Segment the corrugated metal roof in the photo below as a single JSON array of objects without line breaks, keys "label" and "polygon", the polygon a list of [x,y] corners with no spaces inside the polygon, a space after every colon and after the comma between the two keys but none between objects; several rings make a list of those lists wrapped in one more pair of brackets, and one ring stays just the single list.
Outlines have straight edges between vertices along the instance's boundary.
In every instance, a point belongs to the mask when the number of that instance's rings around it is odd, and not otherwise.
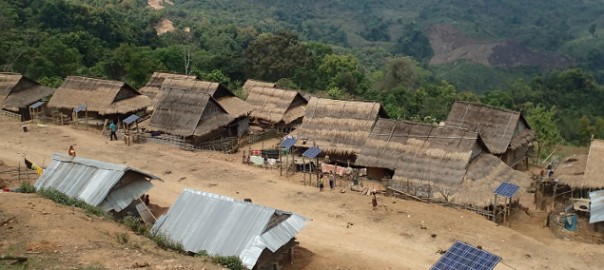
[{"label": "corrugated metal roof", "polygon": [[591,192],[589,193],[590,201],[590,216],[589,223],[591,224],[604,221],[604,190],[600,190],[598,191]]},{"label": "corrugated metal roof", "polygon": [[[153,186],[147,179],[158,179],[157,177],[125,166],[77,157],[73,158],[69,156],[54,154],[51,162],[40,177],[35,184],[35,189],[48,188],[54,188],[70,197],[76,198],[82,200],[91,205],[100,207],[107,211],[111,210],[120,211],[129,205],[132,200],[139,197]],[[128,181],[117,188],[113,188],[123,178],[125,174],[129,174]]]},{"label": "corrugated metal roof", "polygon": [[[263,250],[267,248],[273,252],[293,238],[305,225],[305,218],[299,215],[241,201],[219,195],[194,190],[186,189],[168,211],[166,215],[160,217],[153,227],[152,232],[164,234],[174,241],[181,243],[186,251],[195,252],[205,251],[212,255],[237,256],[241,259],[245,266],[251,269],[255,264]],[[290,215],[289,217],[269,230],[264,232],[274,214]]]}]

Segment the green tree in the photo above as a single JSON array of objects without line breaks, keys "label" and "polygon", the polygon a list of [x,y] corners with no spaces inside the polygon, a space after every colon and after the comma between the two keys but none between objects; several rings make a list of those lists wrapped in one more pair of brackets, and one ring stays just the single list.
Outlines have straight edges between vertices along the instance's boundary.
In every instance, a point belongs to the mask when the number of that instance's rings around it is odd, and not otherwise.
[{"label": "green tree", "polygon": [[556,145],[563,142],[563,139],[555,122],[556,116],[556,111],[555,107],[550,107],[549,109],[541,105],[534,106],[530,105],[527,111],[526,118],[531,128],[535,131],[538,144],[537,153],[540,158],[551,152]]}]

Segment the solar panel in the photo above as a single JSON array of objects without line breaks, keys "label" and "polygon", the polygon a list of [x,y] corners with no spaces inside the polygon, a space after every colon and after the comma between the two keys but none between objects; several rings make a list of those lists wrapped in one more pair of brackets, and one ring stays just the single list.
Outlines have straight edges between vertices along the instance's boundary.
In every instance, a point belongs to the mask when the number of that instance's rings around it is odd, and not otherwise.
[{"label": "solar panel", "polygon": [[519,186],[512,184],[508,182],[504,182],[495,190],[495,194],[501,195],[501,196],[509,198],[512,198],[519,188]]},{"label": "solar panel", "polygon": [[491,270],[498,264],[501,259],[500,257],[465,243],[458,241],[456,241],[447,251],[429,270]]},{"label": "solar panel", "polygon": [[31,105],[30,106],[31,109],[35,109],[40,107],[44,104],[46,103],[43,101],[39,101]]},{"label": "solar panel", "polygon": [[86,110],[87,106],[86,108],[86,105],[79,105],[79,106],[74,109],[74,110],[76,113],[82,111]]},{"label": "solar panel", "polygon": [[308,149],[302,154],[305,157],[310,158],[314,158],[321,153],[321,150],[317,147],[312,147]]},{"label": "solar panel", "polygon": [[133,114],[131,115],[125,119],[124,118],[123,122],[128,125],[138,120],[139,119],[141,118],[134,114]]},{"label": "solar panel", "polygon": [[291,148],[294,144],[295,146],[296,140],[292,138],[291,138],[287,138],[279,145],[283,148]]}]

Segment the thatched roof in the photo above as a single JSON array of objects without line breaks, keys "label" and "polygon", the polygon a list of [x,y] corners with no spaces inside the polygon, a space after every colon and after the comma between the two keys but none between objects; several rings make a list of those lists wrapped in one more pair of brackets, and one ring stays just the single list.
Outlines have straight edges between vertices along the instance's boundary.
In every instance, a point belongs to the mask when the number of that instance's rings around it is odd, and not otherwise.
[{"label": "thatched roof", "polygon": [[460,184],[466,172],[466,168],[472,157],[474,152],[479,153],[484,146],[480,140],[477,133],[451,127],[431,125],[385,119],[379,119],[376,123],[357,158],[355,164],[370,167],[387,168],[395,171],[394,180],[407,181],[428,181],[439,184],[450,185]]},{"label": "thatched roof", "polygon": [[251,106],[244,101],[235,96],[230,90],[216,82],[203,81],[189,78],[164,79],[159,90],[155,95],[153,100],[153,104],[149,110],[152,111],[164,94],[165,90],[172,89],[190,90],[196,92],[205,93],[211,96],[230,114],[235,118],[248,115],[252,110]]},{"label": "thatched roof", "polygon": [[150,99],[155,101],[156,96],[160,91],[160,89],[164,81],[168,79],[173,80],[196,80],[197,76],[193,75],[175,74],[171,73],[159,72],[154,72],[151,77],[148,81],[145,86],[140,89],[141,93],[149,97]]},{"label": "thatched roof", "polygon": [[163,96],[152,115],[149,124],[150,128],[175,135],[184,136],[202,136],[227,125],[234,120],[209,94],[199,91],[176,88],[162,89]]},{"label": "thatched roof", "polygon": [[555,176],[559,181],[562,184],[568,185],[572,188],[580,188],[583,184],[583,182],[588,156],[584,154],[580,154],[578,155],[574,155],[564,158],[562,162],[555,169]]},{"label": "thatched roof", "polygon": [[53,94],[56,89],[40,85],[36,82],[20,74],[12,73],[0,73],[0,109],[16,112],[19,112],[19,108],[24,108],[36,102]]},{"label": "thatched roof", "polygon": [[243,92],[247,97],[251,91],[254,87],[268,88],[272,88],[276,87],[275,83],[271,82],[259,81],[261,80],[248,79],[244,84],[242,87]]},{"label": "thatched roof", "polygon": [[[531,180],[527,174],[513,169],[506,164],[497,157],[491,154],[484,153],[471,162],[467,170],[467,173],[462,184],[455,194],[449,197],[449,201],[459,204],[466,205],[472,205],[482,207],[494,204],[494,191],[504,182],[509,182],[520,187],[515,196],[526,193],[526,189],[530,186]],[[504,203],[503,199],[499,199],[498,203]]]},{"label": "thatched roof", "polygon": [[261,87],[253,87],[250,92],[246,100],[252,107],[252,112],[250,116],[253,118],[260,119],[273,123],[278,123],[282,122],[286,125],[304,116],[304,111],[302,108],[306,107],[307,102],[298,91],[275,88]]},{"label": "thatched roof", "polygon": [[[512,111],[480,104],[465,102],[455,102],[446,120],[446,126],[463,128],[479,133],[491,153],[496,154],[501,154],[506,152],[509,147],[513,149],[528,146],[534,138],[534,133],[520,112]],[[517,131],[518,126],[521,121],[527,129]]]},{"label": "thatched roof", "polygon": [[575,155],[565,158],[558,166],[555,170],[555,177],[558,178],[559,182],[567,185],[575,189],[589,189],[604,188],[604,140],[592,140],[590,146],[588,155]]},{"label": "thatched roof", "polygon": [[140,93],[124,82],[75,76],[69,76],[55,92],[48,104],[49,108],[72,109],[82,105],[86,105],[88,111],[92,111],[97,112],[101,115],[112,114],[124,114],[140,110],[146,108],[150,103],[150,99]]},{"label": "thatched roof", "polygon": [[355,154],[359,153],[379,116],[387,116],[380,103],[369,102],[349,101],[334,100],[312,97],[308,103],[302,124],[294,133],[299,138],[298,142],[303,141],[300,139],[307,139],[307,144],[314,144],[327,153],[334,153]]}]

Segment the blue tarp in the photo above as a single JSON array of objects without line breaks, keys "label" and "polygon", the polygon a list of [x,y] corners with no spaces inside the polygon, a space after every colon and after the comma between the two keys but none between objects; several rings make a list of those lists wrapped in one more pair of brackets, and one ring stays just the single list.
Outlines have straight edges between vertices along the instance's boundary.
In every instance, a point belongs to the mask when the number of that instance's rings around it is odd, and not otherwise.
[{"label": "blue tarp", "polygon": [[126,124],[129,125],[134,122],[138,120],[139,119],[141,118],[134,114],[132,115],[131,115],[122,121]]},{"label": "blue tarp", "polygon": [[39,101],[29,106],[29,108],[34,109],[41,107],[41,106],[46,103],[43,101]]}]

